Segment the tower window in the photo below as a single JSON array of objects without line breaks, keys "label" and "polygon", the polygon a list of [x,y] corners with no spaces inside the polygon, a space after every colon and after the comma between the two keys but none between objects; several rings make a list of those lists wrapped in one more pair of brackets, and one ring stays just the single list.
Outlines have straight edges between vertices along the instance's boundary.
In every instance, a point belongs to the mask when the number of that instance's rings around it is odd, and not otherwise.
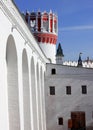
[{"label": "tower window", "polygon": [[55,86],[50,86],[50,95],[55,95]]},{"label": "tower window", "polygon": [[54,74],[56,74],[56,69],[54,67],[51,71],[52,76]]},{"label": "tower window", "polygon": [[87,94],[87,86],[86,85],[82,85],[82,94]]},{"label": "tower window", "polygon": [[58,125],[63,125],[63,119],[64,118],[60,117],[58,119]]},{"label": "tower window", "polygon": [[66,93],[67,95],[71,95],[71,86],[66,86]]}]

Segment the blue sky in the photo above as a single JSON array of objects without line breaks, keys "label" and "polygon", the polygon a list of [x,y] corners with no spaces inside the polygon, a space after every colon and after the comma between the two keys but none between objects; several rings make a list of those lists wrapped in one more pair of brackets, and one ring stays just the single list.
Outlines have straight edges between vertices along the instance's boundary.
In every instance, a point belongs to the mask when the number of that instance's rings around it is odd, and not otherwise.
[{"label": "blue sky", "polygon": [[49,12],[51,8],[51,10],[58,15],[58,39],[57,43],[61,43],[65,57],[64,56],[64,60],[78,60],[78,56],[81,51],[82,53],[82,60],[85,60],[89,55],[90,59],[93,59],[93,0],[32,0],[15,0],[15,2],[17,6],[21,12],[25,12],[26,10],[33,11],[33,10],[36,11],[40,10],[41,11],[45,11]]}]

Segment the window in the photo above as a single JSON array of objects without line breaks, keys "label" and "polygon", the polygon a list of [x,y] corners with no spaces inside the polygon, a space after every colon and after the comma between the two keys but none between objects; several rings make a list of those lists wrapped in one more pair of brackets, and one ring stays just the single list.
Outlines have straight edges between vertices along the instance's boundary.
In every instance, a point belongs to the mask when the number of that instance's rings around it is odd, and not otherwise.
[{"label": "window", "polygon": [[63,119],[64,118],[60,117],[58,119],[58,125],[63,125]]},{"label": "window", "polygon": [[82,85],[82,94],[87,94],[87,86],[86,85]]},{"label": "window", "polygon": [[54,67],[51,71],[51,74],[56,74],[56,69]]},{"label": "window", "polygon": [[71,86],[66,86],[66,94],[70,95],[71,93]]},{"label": "window", "polygon": [[55,95],[55,86],[50,86],[50,95]]}]

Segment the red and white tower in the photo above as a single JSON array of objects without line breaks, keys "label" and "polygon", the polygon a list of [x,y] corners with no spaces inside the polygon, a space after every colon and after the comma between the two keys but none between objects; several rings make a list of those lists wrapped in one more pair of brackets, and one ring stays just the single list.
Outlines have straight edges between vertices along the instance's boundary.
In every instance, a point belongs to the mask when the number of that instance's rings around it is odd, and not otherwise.
[{"label": "red and white tower", "polygon": [[45,12],[41,12],[39,11],[37,12],[32,12],[30,13],[26,12],[25,18],[27,22],[28,23],[29,23],[31,30],[38,42],[42,50],[46,56],[48,58],[49,58],[52,63],[55,63],[56,47],[57,38],[58,30],[58,22],[57,15],[55,15],[51,10],[48,14],[45,10]]}]

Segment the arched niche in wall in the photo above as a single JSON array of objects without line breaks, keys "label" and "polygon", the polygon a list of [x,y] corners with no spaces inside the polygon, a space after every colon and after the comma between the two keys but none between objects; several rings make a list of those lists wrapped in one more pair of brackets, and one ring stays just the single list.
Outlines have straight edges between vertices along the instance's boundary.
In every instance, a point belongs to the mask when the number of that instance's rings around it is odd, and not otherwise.
[{"label": "arched niche in wall", "polygon": [[24,48],[22,56],[22,68],[23,82],[23,104],[24,118],[24,130],[31,130],[31,120],[30,115],[31,117],[30,112],[30,95],[29,80],[29,75],[28,62],[26,50]]},{"label": "arched niche in wall", "polygon": [[14,39],[12,35],[11,34],[8,38],[7,42],[6,51],[6,56],[7,72],[7,79],[8,95],[8,103],[9,119],[9,130],[20,130],[20,121],[19,106],[19,97],[18,82],[18,72],[17,57],[17,53]]}]

